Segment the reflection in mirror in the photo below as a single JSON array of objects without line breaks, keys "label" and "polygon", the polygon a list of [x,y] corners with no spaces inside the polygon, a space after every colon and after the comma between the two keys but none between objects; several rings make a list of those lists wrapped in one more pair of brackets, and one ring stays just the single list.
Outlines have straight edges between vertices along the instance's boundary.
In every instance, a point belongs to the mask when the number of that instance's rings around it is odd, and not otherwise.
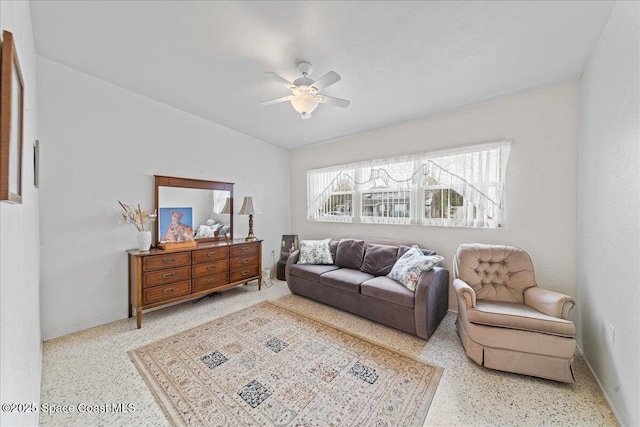
[{"label": "reflection in mirror", "polygon": [[207,221],[199,234],[196,235],[196,238],[212,237],[225,237],[230,231],[230,223],[231,203],[230,192],[221,190],[212,190],[212,207],[211,216]]},{"label": "reflection in mirror", "polygon": [[[220,241],[233,238],[233,183],[155,175],[155,207],[160,215],[163,210],[171,212],[171,208],[184,208],[179,211],[185,213],[180,217],[180,222],[189,226],[198,242]],[[159,243],[163,233],[159,223],[154,242]],[[184,216],[189,216],[190,224],[186,224]]]},{"label": "reflection in mirror", "polygon": [[[230,192],[222,190],[213,190],[193,188],[173,187],[158,187],[159,208],[192,208],[192,221],[191,225],[193,229],[195,239],[199,239],[219,237],[224,238],[226,234],[230,232]],[[187,224],[189,219],[185,219]]]}]

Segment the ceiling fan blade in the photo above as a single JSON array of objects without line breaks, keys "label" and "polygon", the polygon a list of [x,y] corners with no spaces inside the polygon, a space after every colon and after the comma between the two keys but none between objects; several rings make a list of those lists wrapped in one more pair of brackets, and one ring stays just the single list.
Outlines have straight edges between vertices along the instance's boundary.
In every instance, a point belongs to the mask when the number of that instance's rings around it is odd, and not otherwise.
[{"label": "ceiling fan blade", "polygon": [[265,106],[274,104],[286,101],[288,101],[294,96],[292,95],[288,95],[290,96],[286,96],[269,100],[261,101],[260,104]]},{"label": "ceiling fan blade", "polygon": [[313,83],[312,87],[316,88],[318,92],[327,87],[339,81],[341,78],[336,72],[330,71]]},{"label": "ceiling fan blade", "polygon": [[295,88],[295,85],[277,74],[273,72],[266,72],[265,71],[264,76],[270,78],[279,83],[287,87],[287,88],[291,89]]},{"label": "ceiling fan blade", "polygon": [[317,95],[316,98],[318,102],[330,105],[339,107],[344,108],[348,107],[350,105],[350,101],[348,100],[343,99],[329,96],[325,95]]}]

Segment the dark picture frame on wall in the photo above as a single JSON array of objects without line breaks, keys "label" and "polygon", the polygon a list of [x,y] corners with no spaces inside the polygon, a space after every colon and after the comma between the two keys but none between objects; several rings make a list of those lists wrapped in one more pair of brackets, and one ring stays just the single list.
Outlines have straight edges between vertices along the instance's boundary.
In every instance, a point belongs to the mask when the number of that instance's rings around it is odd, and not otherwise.
[{"label": "dark picture frame on wall", "polygon": [[24,85],[15,47],[13,36],[11,32],[3,31],[2,52],[0,63],[0,184],[0,201],[22,204],[22,160],[23,138],[23,119]]},{"label": "dark picture frame on wall", "polygon": [[284,235],[282,236],[280,260],[286,259],[296,250],[299,248],[298,235]]}]

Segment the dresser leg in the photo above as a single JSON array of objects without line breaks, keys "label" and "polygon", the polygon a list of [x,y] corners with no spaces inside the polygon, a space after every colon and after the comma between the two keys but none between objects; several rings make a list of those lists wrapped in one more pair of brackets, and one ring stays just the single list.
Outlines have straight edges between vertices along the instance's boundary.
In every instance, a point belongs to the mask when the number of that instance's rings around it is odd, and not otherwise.
[{"label": "dresser leg", "polygon": [[139,329],[141,328],[142,318],[142,310],[141,308],[137,308],[136,310],[137,328]]},{"label": "dresser leg", "polygon": [[260,278],[262,277],[258,278],[258,290],[261,290],[262,278]]}]

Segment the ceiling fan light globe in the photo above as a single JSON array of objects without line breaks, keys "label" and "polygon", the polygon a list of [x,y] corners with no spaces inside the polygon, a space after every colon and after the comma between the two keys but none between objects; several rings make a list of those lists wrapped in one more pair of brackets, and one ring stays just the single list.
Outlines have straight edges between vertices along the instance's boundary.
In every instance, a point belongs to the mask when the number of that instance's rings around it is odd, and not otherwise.
[{"label": "ceiling fan light globe", "polygon": [[304,119],[304,115],[312,113],[316,109],[318,105],[318,101],[312,96],[308,94],[301,94],[294,97],[290,101],[293,107],[298,113],[302,114]]}]

